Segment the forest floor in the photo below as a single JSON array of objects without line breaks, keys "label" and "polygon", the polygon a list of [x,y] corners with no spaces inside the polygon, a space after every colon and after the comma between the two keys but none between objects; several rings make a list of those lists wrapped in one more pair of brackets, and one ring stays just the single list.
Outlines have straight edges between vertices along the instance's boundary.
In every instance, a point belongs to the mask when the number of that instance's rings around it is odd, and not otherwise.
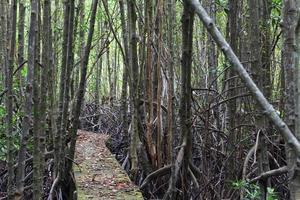
[{"label": "forest floor", "polygon": [[123,170],[114,156],[108,149],[104,142],[108,139],[109,135],[100,134],[79,130],[76,149],[76,155],[74,168],[78,191],[78,200],[99,200],[103,199],[108,200],[141,200],[143,199],[142,195],[137,186],[132,183],[124,170]]}]

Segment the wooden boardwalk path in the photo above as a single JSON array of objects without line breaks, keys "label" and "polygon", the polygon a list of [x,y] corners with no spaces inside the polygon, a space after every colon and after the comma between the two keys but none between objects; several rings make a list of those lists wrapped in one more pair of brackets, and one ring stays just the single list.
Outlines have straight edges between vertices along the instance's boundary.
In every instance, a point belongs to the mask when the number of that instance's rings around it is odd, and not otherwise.
[{"label": "wooden boardwalk path", "polygon": [[143,198],[141,193],[138,189],[138,187],[133,184],[126,173],[121,167],[117,161],[104,144],[108,137],[107,135],[99,134],[83,131],[78,131],[78,137],[76,149],[76,156],[75,161],[77,164],[74,168],[78,191],[78,200],[99,200],[103,199],[108,200],[142,200]]}]

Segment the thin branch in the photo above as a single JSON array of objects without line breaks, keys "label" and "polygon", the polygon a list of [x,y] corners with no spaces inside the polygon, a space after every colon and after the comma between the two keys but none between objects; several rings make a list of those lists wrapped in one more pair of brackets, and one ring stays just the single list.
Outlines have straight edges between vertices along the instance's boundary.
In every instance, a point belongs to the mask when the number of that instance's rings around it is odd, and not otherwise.
[{"label": "thin branch", "polygon": [[272,170],[265,172],[258,176],[254,178],[249,181],[251,183],[253,183],[261,179],[264,179],[272,176],[276,176],[281,175],[288,172],[289,171],[287,166],[282,166],[284,167],[281,167],[277,169]]},{"label": "thin branch", "polygon": [[153,172],[147,176],[143,182],[140,187],[142,189],[152,180],[157,177],[160,177],[168,174],[172,171],[171,170],[172,165],[169,165],[165,166]]}]

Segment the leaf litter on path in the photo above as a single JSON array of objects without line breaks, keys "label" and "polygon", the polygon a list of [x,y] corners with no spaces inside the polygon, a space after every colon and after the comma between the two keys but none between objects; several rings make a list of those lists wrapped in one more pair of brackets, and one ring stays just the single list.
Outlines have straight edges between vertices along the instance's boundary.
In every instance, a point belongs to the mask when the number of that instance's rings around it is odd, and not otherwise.
[{"label": "leaf litter on path", "polygon": [[74,166],[74,170],[78,189],[78,200],[103,200],[101,199],[109,200],[141,200],[143,199],[142,195],[137,186],[132,183],[126,173],[119,164],[112,154],[105,145],[105,141],[108,139],[109,135],[100,134],[79,130],[77,140],[75,162],[79,164],[79,166]]}]

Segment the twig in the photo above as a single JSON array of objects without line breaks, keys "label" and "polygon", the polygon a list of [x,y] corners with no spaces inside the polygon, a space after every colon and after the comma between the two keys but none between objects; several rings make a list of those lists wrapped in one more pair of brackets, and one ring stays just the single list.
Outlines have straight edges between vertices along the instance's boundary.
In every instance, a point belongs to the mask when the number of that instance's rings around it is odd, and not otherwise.
[{"label": "twig", "polygon": [[192,180],[198,190],[200,188],[198,183],[197,179],[190,168],[189,166],[188,171],[189,173],[192,179]]}]

